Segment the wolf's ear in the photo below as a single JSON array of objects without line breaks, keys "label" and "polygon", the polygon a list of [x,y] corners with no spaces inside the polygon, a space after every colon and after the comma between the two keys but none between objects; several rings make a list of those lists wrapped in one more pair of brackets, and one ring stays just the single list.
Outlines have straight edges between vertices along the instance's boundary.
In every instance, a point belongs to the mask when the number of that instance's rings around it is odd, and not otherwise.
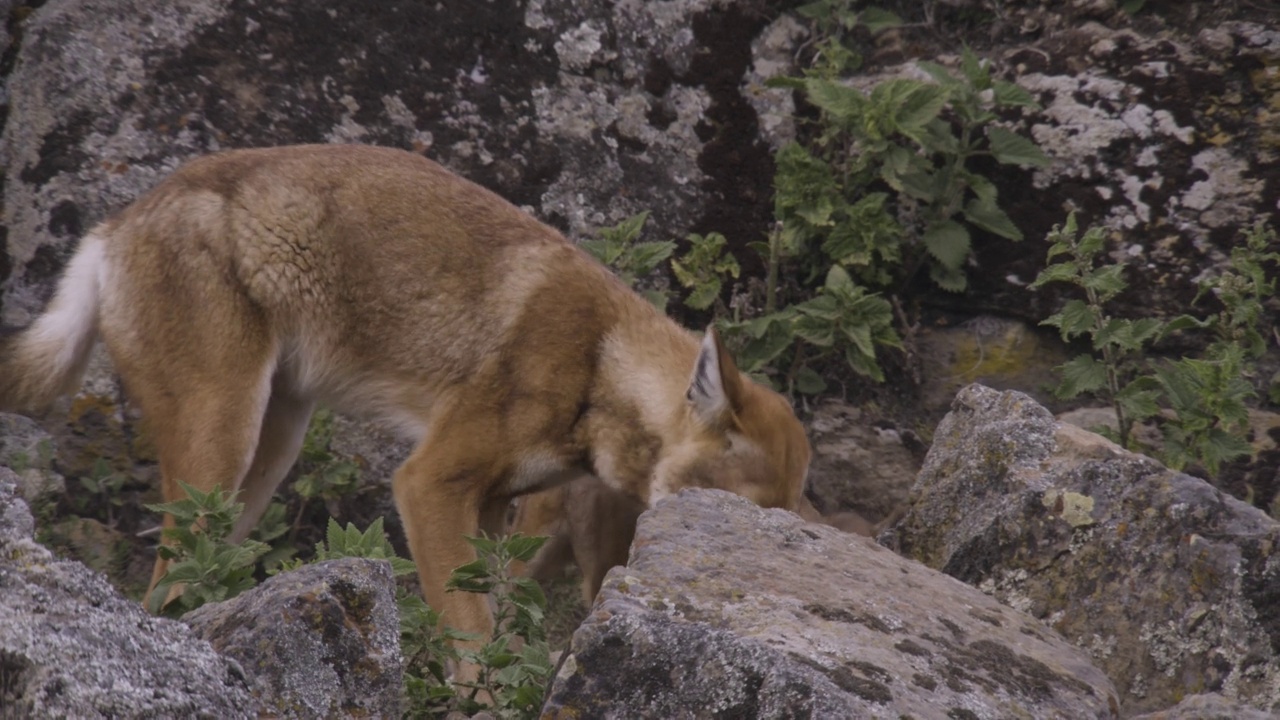
[{"label": "wolf's ear", "polygon": [[704,335],[686,396],[698,417],[709,426],[722,427],[729,425],[741,410],[743,390],[741,376],[732,358],[724,346],[713,326],[709,326]]}]

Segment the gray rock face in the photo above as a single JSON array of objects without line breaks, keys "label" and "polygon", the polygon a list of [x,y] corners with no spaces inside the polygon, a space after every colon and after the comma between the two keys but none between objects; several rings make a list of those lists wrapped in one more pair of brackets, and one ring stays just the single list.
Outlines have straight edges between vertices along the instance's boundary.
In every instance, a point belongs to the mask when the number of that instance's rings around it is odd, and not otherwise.
[{"label": "gray rock face", "polygon": [[239,665],[222,657],[181,623],[148,615],[139,604],[120,596],[102,576],[75,562],[60,561],[32,539],[33,522],[25,503],[16,496],[13,473],[0,466],[0,679],[0,704],[6,717],[191,717],[254,718],[260,715]]},{"label": "gray rock face", "polygon": [[208,640],[218,651],[240,663],[264,712],[279,718],[346,717],[399,717],[402,688],[402,660],[399,647],[398,614],[394,597],[394,581],[388,562],[349,558],[316,563],[275,577],[230,601],[204,606],[182,617],[198,636]]},{"label": "gray rock face", "polygon": [[1174,707],[1165,710],[1134,716],[1130,720],[1274,720],[1276,715],[1225,698],[1214,694],[1199,694],[1188,697]]},{"label": "gray rock face", "polygon": [[584,3],[579,0],[533,0],[520,13],[505,5],[457,0],[435,3],[393,0],[362,8],[337,0],[248,3],[214,0],[50,0],[25,19],[14,70],[6,77],[10,111],[0,141],[8,248],[0,243],[3,322],[22,326],[42,306],[69,247],[97,221],[131,201],[184,160],[223,148],[313,142],[365,142],[421,150],[577,236],[645,209],[661,210],[650,222],[661,235],[680,237],[693,228],[756,236],[767,226],[771,163],[768,146],[755,136],[755,111],[738,89],[751,61],[753,40],[772,18],[751,3],[680,0],[669,2]]},{"label": "gray rock face", "polygon": [[970,386],[959,393],[949,414],[940,425],[915,487],[909,512],[880,539],[903,554],[983,589],[1011,606],[1040,618],[1090,653],[1116,684],[1126,712],[1152,711],[1172,706],[1187,695],[1214,691],[1262,710],[1280,711],[1280,524],[1261,512],[1220,492],[1199,479],[1170,471],[1151,459],[1126,452],[1093,433],[1055,422],[1048,412],[1023,394]]},{"label": "gray rock face", "polygon": [[628,566],[611,571],[591,614],[574,636],[568,656],[553,683],[543,717],[838,717],[845,718],[954,717],[1026,717],[1049,718],[1115,717],[1118,703],[1113,687],[1085,656],[1043,625],[950,578],[896,556],[867,539],[804,522],[789,512],[761,509],[742,498],[719,491],[685,491],[642,515]]},{"label": "gray rock face", "polygon": [[0,466],[10,469],[16,474],[17,494],[29,504],[35,504],[62,492],[64,488],[64,478],[51,469],[53,449],[51,436],[34,421],[23,416],[7,413],[0,413]]}]

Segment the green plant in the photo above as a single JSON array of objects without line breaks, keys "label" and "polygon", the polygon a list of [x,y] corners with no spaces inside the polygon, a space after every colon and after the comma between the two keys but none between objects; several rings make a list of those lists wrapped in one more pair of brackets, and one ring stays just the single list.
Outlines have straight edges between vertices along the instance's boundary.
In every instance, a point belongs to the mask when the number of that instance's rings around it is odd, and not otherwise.
[{"label": "green plant", "polygon": [[258,559],[258,564],[267,575],[276,574],[285,563],[294,558],[297,553],[297,548],[290,535],[292,527],[288,518],[288,508],[285,503],[273,500],[268,505],[262,516],[249,535],[250,539],[265,544],[269,549]]},{"label": "green plant", "polygon": [[[553,669],[544,629],[546,599],[535,580],[511,575],[510,566],[513,561],[528,562],[547,538],[516,535],[503,538],[467,538],[477,552],[478,559],[455,570],[446,586],[452,591],[488,593],[495,608],[493,634],[477,649],[457,649],[456,640],[475,640],[447,628],[438,631],[440,616],[413,595],[402,601],[402,649],[406,658],[406,691],[410,699],[410,715],[420,717],[454,708],[468,714],[488,710],[504,718],[535,718]],[[447,662],[469,662],[479,667],[479,677],[460,694],[457,687],[448,683],[444,672]],[[491,698],[492,704],[479,701],[484,697]]]},{"label": "green plant", "polygon": [[991,78],[989,65],[965,48],[957,75],[936,63],[918,63],[933,82],[899,77],[878,83],[867,93],[828,77],[778,78],[771,84],[797,88],[821,111],[815,139],[806,146],[793,143],[779,150],[774,214],[782,225],[783,242],[790,254],[814,257],[816,244],[825,256],[822,261],[838,263],[875,288],[904,283],[926,264],[933,281],[945,290],[960,291],[968,286],[963,267],[972,252],[971,227],[1014,241],[1023,236],[998,203],[996,186],[971,166],[978,157],[990,157],[1000,164],[1043,167],[1048,159],[1035,143],[996,123],[1002,109],[1037,106],[1031,95],[1014,83]]},{"label": "green plant", "polygon": [[[293,490],[306,499],[319,499],[331,506],[337,500],[358,490],[360,476],[359,468],[355,463],[334,454],[331,447],[335,430],[334,426],[335,418],[331,411],[322,409],[315,412],[310,422],[299,457],[299,476],[292,486]],[[336,514],[335,508],[330,507],[330,514]]]},{"label": "green plant", "polygon": [[[206,493],[179,481],[186,498],[168,503],[146,505],[149,511],[173,515],[173,526],[163,529],[164,543],[158,547],[159,557],[170,562],[168,570],[146,601],[151,611],[179,616],[204,604],[229,599],[255,585],[254,573],[256,562],[269,548],[264,544],[250,539],[234,546],[226,541],[243,506],[233,501],[230,494],[216,487]],[[170,590],[176,586],[181,587],[183,593],[171,602],[165,603]]]},{"label": "green plant", "polygon": [[[885,378],[876,360],[877,347],[900,347],[900,341],[893,327],[892,311],[887,301],[855,284],[842,267],[833,264],[828,273],[825,284],[815,297],[750,321],[721,323],[727,337],[738,345],[741,368],[748,373],[762,373],[786,351],[791,350],[789,369],[781,375],[787,387],[806,394],[815,394],[827,389],[825,381],[811,365],[831,355],[840,355],[854,371],[880,381]],[[806,354],[806,347],[814,348],[816,354]]]},{"label": "green plant", "polygon": [[54,451],[52,441],[46,438],[38,441],[34,448],[36,457],[32,458],[29,452],[21,450],[12,451],[5,463],[8,467],[16,473],[20,474],[29,469],[52,469]]},{"label": "green plant", "polygon": [[1222,463],[1251,454],[1253,449],[1245,439],[1248,429],[1248,402],[1257,396],[1250,380],[1256,361],[1266,352],[1266,338],[1259,330],[1265,299],[1275,293],[1276,280],[1267,278],[1264,263],[1280,263],[1280,253],[1268,250],[1276,245],[1276,233],[1260,222],[1243,234],[1243,242],[1233,248],[1228,269],[1220,275],[1200,280],[1196,301],[1212,294],[1222,307],[1199,324],[1215,336],[1206,349],[1204,359],[1185,358],[1157,367],[1154,374],[1177,420],[1164,425],[1164,460],[1173,468],[1182,468],[1191,460],[1200,461],[1212,475],[1217,473]]},{"label": "green plant", "polygon": [[626,219],[614,227],[599,229],[599,238],[582,240],[581,247],[611,269],[630,287],[636,287],[640,293],[661,310],[665,310],[669,301],[668,294],[662,290],[650,288],[642,289],[637,287],[640,280],[647,277],[671,256],[675,248],[675,243],[668,241],[639,241],[640,232],[650,213],[645,211]]},{"label": "green plant", "polygon": [[690,249],[678,258],[671,260],[672,271],[679,283],[692,291],[684,301],[685,305],[696,310],[706,310],[714,304],[720,303],[720,314],[727,312],[720,301],[724,280],[729,278],[736,279],[740,276],[740,267],[734,255],[726,250],[727,241],[724,235],[714,232],[705,235],[689,234]]},{"label": "green plant", "polygon": [[[402,558],[397,555],[385,535],[383,518],[379,517],[364,531],[359,530],[354,524],[349,522],[344,528],[335,519],[330,518],[327,525],[325,540],[315,545],[315,554],[312,562],[352,557],[387,560],[391,564],[393,572],[397,576],[412,573],[416,566],[410,561]],[[296,559],[281,563],[279,572],[294,570],[308,564]]]},{"label": "green plant", "polygon": [[291,487],[302,499],[294,518],[290,532],[290,542],[295,538],[308,508],[313,500],[322,502],[330,516],[339,514],[338,504],[341,499],[357,492],[360,487],[360,469],[354,462],[336,455],[330,448],[335,431],[335,417],[331,411],[322,409],[315,412],[311,419],[298,460],[297,477]]},{"label": "green plant", "polygon": [[125,473],[114,471],[104,458],[97,458],[88,475],[79,477],[79,483],[88,495],[75,497],[74,502],[77,512],[84,513],[91,509],[101,509],[105,511],[105,521],[108,526],[115,527],[117,523],[116,509],[124,505],[125,500],[122,491],[129,478]]},{"label": "green plant", "polygon": [[858,10],[859,0],[815,0],[797,8],[797,13],[810,21],[813,39],[814,57],[806,74],[821,77],[829,77],[857,70],[861,64],[861,56],[849,46],[847,41],[854,29],[860,26],[873,33],[901,25],[901,20],[893,13],[874,7]]},{"label": "green plant", "polygon": [[[1033,289],[1051,282],[1067,282],[1084,290],[1085,300],[1074,299],[1041,324],[1057,327],[1064,341],[1087,337],[1093,350],[1060,366],[1061,381],[1053,393],[1065,399],[1085,393],[1100,395],[1111,404],[1117,418],[1116,440],[1125,447],[1133,447],[1132,426],[1167,410],[1162,427],[1165,445],[1162,460],[1178,470],[1194,459],[1215,475],[1224,462],[1252,452],[1244,437],[1247,430],[1247,401],[1256,395],[1247,379],[1252,373],[1252,363],[1265,349],[1265,340],[1257,328],[1264,298],[1274,292],[1275,282],[1267,280],[1261,263],[1280,260],[1280,254],[1264,250],[1275,237],[1260,225],[1246,235],[1245,243],[1233,251],[1230,269],[1219,277],[1202,280],[1197,300],[1209,294],[1216,296],[1224,308],[1202,320],[1184,314],[1165,320],[1115,318],[1107,312],[1107,304],[1126,288],[1123,265],[1097,262],[1107,246],[1104,230],[1092,226],[1079,238],[1074,212],[1064,226],[1052,230],[1048,260],[1065,255],[1065,261],[1049,264],[1032,285]],[[1185,357],[1166,362],[1153,362],[1147,354],[1151,346],[1174,331],[1207,330],[1215,335],[1202,358]]]}]

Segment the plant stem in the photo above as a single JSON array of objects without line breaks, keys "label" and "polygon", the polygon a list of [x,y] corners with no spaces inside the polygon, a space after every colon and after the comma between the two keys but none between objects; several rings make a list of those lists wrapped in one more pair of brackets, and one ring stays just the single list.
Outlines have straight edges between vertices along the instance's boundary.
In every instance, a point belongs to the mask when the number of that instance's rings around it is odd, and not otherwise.
[{"label": "plant stem", "polygon": [[[1117,420],[1119,443],[1123,448],[1128,449],[1131,421],[1127,420],[1122,406],[1118,398],[1120,390],[1118,367],[1118,360],[1115,356],[1115,350],[1107,344],[1101,348],[1110,397]],[[1086,286],[1086,294],[1089,304],[1095,310],[1095,325],[1093,336],[1097,336],[1105,326],[1105,319],[1102,313],[1101,303],[1095,290]]]},{"label": "plant stem", "polygon": [[776,311],[776,303],[778,275],[781,256],[781,229],[776,226],[769,236],[769,253],[766,282],[765,315],[770,315]]}]

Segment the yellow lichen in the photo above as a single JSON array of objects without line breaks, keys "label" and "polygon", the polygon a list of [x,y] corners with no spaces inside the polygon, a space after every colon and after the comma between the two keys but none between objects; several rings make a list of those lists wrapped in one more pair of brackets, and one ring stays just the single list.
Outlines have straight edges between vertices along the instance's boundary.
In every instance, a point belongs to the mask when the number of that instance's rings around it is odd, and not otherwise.
[{"label": "yellow lichen", "polygon": [[1095,501],[1091,497],[1075,492],[1052,489],[1045,493],[1042,501],[1045,507],[1061,517],[1074,528],[1084,527],[1092,525],[1096,522],[1092,516]]}]

